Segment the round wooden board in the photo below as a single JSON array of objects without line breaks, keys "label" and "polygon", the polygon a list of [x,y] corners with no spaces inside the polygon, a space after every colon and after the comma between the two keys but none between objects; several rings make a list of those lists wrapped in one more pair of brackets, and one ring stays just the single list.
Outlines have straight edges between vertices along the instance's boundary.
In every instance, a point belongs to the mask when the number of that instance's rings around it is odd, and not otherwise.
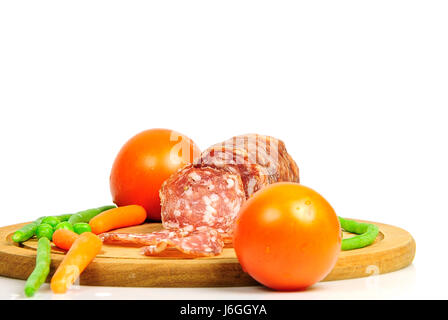
[{"label": "round wooden board", "polygon": [[[206,258],[193,258],[181,254],[174,250],[167,250],[162,257],[149,257],[141,255],[139,247],[104,245],[100,253],[81,275],[79,284],[84,285],[138,287],[206,287],[229,286],[246,286],[258,284],[248,274],[243,271],[237,259],[233,247],[225,248],[223,253],[219,256]],[[348,251],[342,251],[334,268],[323,281],[336,280],[365,277],[374,274],[388,273],[405,267],[411,264],[415,254],[416,247],[414,239],[408,232],[400,228],[386,224],[376,223],[381,231],[373,244],[365,248]],[[12,233],[25,223],[0,228],[0,275],[20,279],[26,279],[34,268],[37,241],[32,239],[19,245],[11,240]],[[149,232],[162,229],[160,223],[148,223],[142,225],[116,230],[120,232]],[[64,256],[64,251],[52,246],[52,260],[49,280]],[[352,236],[344,232],[344,238]]]}]

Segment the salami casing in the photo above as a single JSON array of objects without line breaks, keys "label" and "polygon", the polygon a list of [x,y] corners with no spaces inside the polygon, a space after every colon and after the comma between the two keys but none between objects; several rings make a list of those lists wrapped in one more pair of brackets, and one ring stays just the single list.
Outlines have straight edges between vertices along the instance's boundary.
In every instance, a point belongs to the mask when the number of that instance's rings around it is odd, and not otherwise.
[{"label": "salami casing", "polygon": [[216,168],[225,168],[240,175],[242,180],[247,198],[260,189],[270,184],[283,181],[292,182],[299,182],[299,169],[295,162],[288,153],[284,144],[281,140],[269,136],[254,134],[248,134],[234,137],[223,142],[212,146],[203,152],[199,158],[195,161],[196,166],[210,166]]}]

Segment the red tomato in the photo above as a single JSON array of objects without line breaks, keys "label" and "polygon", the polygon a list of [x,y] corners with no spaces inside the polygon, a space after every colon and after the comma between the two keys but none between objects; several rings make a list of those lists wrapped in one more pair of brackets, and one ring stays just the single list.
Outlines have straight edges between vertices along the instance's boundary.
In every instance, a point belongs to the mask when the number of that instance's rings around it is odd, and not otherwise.
[{"label": "red tomato", "polygon": [[175,131],[164,129],[151,129],[142,132],[131,138],[120,150],[114,162],[110,177],[110,187],[114,203],[119,206],[134,205],[134,204],[143,206],[146,210],[148,219],[160,221],[161,217],[161,210],[159,194],[159,190],[162,184],[169,176],[180,168],[191,162],[200,154],[200,150],[191,139]]},{"label": "red tomato", "polygon": [[329,203],[319,194],[313,190],[297,183],[282,182],[273,184],[257,192],[243,205],[236,223],[234,235],[234,247],[242,268],[257,281],[266,286],[278,290],[302,290],[324,278],[332,269],[336,263],[341,246],[341,230],[337,216]]}]

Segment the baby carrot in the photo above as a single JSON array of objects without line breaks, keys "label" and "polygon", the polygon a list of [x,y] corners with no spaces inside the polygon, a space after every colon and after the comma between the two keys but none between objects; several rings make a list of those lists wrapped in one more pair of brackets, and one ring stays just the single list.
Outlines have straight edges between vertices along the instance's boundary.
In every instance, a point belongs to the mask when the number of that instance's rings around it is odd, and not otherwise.
[{"label": "baby carrot", "polygon": [[61,228],[62,229],[57,229],[53,234],[52,242],[59,248],[66,250],[69,250],[74,242],[75,242],[75,240],[79,238],[78,234],[70,230]]},{"label": "baby carrot", "polygon": [[146,217],[146,213],[145,209],[141,206],[137,205],[129,205],[108,210],[101,213],[90,220],[89,224],[91,227],[93,233],[98,234],[114,229],[130,226],[141,224],[145,221]]},{"label": "baby carrot", "polygon": [[51,288],[54,293],[65,293],[70,286],[74,283],[79,276],[100,251],[102,246],[102,242],[99,237],[94,234],[89,232],[85,232],[79,236],[72,245],[70,249],[57,269],[51,280]]}]

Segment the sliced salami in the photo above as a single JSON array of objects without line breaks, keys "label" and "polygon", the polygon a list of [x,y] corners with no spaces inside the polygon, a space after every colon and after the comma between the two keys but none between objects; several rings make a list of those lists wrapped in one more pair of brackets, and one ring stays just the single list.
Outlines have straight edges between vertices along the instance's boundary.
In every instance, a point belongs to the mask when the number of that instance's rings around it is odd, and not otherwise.
[{"label": "sliced salami", "polygon": [[109,232],[103,233],[98,235],[102,241],[106,244],[130,244],[142,246],[154,245],[163,241],[170,238],[180,238],[188,235],[190,233],[185,231],[177,230],[168,230],[163,230],[150,233],[123,233]]},{"label": "sliced salami", "polygon": [[214,229],[209,228],[207,229],[197,230],[192,232],[188,235],[183,237],[169,237],[155,244],[144,247],[142,249],[143,254],[150,256],[158,254],[168,248],[175,248],[188,255],[199,256],[214,256],[220,254],[224,247],[224,243],[219,232]]},{"label": "sliced salami", "polygon": [[141,248],[144,255],[156,255],[169,248],[174,248],[188,255],[201,256],[211,256],[220,254],[224,248],[224,243],[220,233],[216,230],[211,228],[203,228],[203,229],[190,232],[164,230],[147,234],[116,233],[112,232],[99,235],[104,244],[131,244],[145,247]]}]

